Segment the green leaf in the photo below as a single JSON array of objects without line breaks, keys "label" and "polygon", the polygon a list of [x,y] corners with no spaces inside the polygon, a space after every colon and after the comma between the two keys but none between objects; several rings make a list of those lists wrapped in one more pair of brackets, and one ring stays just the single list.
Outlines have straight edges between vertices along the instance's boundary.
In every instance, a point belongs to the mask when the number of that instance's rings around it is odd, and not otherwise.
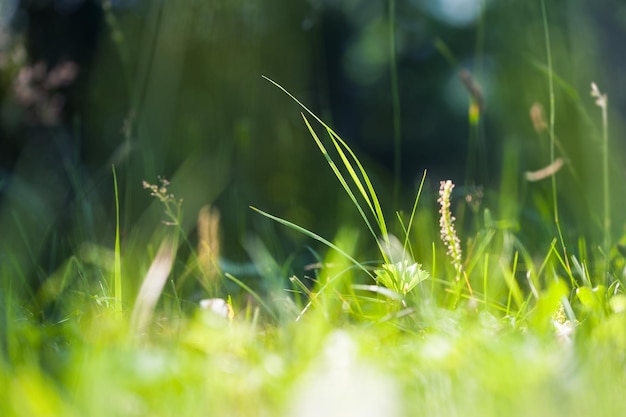
[{"label": "green leaf", "polygon": [[578,298],[584,307],[594,311],[600,311],[602,307],[602,301],[604,297],[607,288],[601,285],[592,289],[588,287],[580,287],[576,290],[576,294]]}]

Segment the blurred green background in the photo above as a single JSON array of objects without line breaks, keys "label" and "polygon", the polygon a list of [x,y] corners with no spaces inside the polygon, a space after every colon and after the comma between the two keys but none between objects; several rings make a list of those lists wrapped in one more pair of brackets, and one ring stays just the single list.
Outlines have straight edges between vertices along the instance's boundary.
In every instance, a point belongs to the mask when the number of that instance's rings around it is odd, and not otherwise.
[{"label": "blurred green background", "polygon": [[[263,78],[262,74],[281,84],[333,127],[361,157],[387,210],[408,210],[424,170],[429,170],[423,204],[434,206],[439,179],[453,179],[459,186],[460,200],[477,187],[485,187],[485,203],[501,201],[494,216],[505,221],[509,216],[531,245],[553,235],[542,219],[551,210],[549,181],[528,184],[523,174],[549,164],[549,136],[534,131],[528,112],[535,101],[543,105],[546,121],[549,108],[546,45],[540,2],[524,0],[178,0],[0,0],[0,243],[3,274],[35,288],[87,242],[112,248],[115,234],[114,164],[120,193],[122,253],[154,254],[164,208],[142,188],[142,180],[157,184],[159,175],[171,181],[170,191],[183,200],[183,228],[193,243],[197,212],[207,203],[221,211],[221,255],[233,263],[247,263],[258,236],[273,257],[281,262],[295,255],[285,272],[301,272],[318,248],[309,240],[250,211],[250,204],[331,238],[340,225],[359,225],[358,217],[311,139],[295,103]],[[626,106],[625,66],[626,6],[619,0],[547,2],[556,90],[556,134],[566,153],[566,165],[558,177],[565,235],[597,238],[601,232],[601,115],[589,93],[592,80],[608,94],[615,237],[623,233],[624,215],[620,209],[624,174],[623,116]],[[481,89],[485,106],[478,125],[468,119],[470,96],[458,75],[466,68]],[[401,163],[396,172],[394,134],[399,134]],[[508,207],[501,199],[511,197]]]}]

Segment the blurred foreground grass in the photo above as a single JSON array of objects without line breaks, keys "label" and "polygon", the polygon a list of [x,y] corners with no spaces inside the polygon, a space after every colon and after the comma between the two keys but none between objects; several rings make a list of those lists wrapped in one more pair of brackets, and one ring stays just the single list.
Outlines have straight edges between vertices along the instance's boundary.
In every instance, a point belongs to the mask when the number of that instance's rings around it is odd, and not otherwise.
[{"label": "blurred foreground grass", "polygon": [[[576,325],[554,321],[545,306],[554,296],[554,288],[542,293],[529,319],[494,315],[486,309],[466,306],[453,310],[441,308],[424,296],[407,313],[379,321],[356,320],[339,325],[315,309],[298,322],[268,323],[253,311],[238,311],[232,322],[210,310],[198,309],[188,317],[171,314],[158,314],[149,337],[130,333],[128,320],[116,318],[113,311],[91,299],[75,300],[76,313],[59,322],[43,324],[14,308],[8,315],[4,314],[0,406],[3,416],[127,416],[286,415],[290,416],[337,415],[393,416],[412,415],[563,416],[622,415],[626,407],[620,399],[624,389],[624,350],[626,346],[626,317],[623,310],[585,311]],[[348,315],[330,310],[328,314]]]}]

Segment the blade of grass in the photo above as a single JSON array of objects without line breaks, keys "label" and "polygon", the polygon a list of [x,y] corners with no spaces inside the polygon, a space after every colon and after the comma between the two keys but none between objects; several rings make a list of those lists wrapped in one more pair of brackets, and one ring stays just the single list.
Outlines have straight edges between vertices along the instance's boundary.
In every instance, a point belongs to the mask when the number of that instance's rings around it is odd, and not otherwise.
[{"label": "blade of grass", "polygon": [[422,192],[426,177],[428,171],[424,170],[423,174],[414,203],[412,209],[411,215],[406,229],[404,247],[406,249],[409,242],[409,236],[408,232],[411,230],[415,215],[417,206]]},{"label": "blade of grass", "polygon": [[290,282],[291,282],[297,286],[301,291],[301,293],[305,294],[307,297],[311,298],[315,295],[311,291],[297,276],[294,275],[289,278]]},{"label": "blade of grass", "polygon": [[264,302],[262,298],[254,291],[248,286],[240,280],[234,276],[228,273],[225,273],[225,276],[229,279],[234,282],[247,292],[271,315],[274,320],[278,320],[278,318],[274,312],[268,304]]},{"label": "blade of grass", "polygon": [[[413,206],[407,227],[405,225],[400,211],[396,212],[396,215],[405,237],[403,245],[404,256],[410,255],[411,263],[415,259],[415,255],[411,243],[410,245],[409,236],[410,230],[411,230],[417,206],[422,190],[425,181],[426,175],[426,170],[425,170],[416,195]],[[406,259],[403,256],[402,260]]]},{"label": "blade of grass", "polygon": [[605,278],[608,278],[610,261],[611,235],[610,195],[609,178],[609,157],[608,134],[608,118],[607,114],[608,106],[608,99],[606,94],[602,94],[595,83],[591,83],[592,89],[591,95],[596,99],[596,105],[600,107],[602,111],[602,163],[603,169],[602,173],[603,183],[603,212],[604,216],[603,221],[603,233],[604,235],[603,250],[605,254],[604,261],[604,269],[603,274]]},{"label": "blade of grass", "polygon": [[[345,178],[324,146],[319,138],[311,126],[305,115],[302,112],[301,115],[310,133],[326,160],[332,170],[346,192],[358,211],[378,245],[381,253],[385,256],[383,249],[379,242],[375,233],[367,216],[358,202],[352,190],[348,184]],[[347,161],[344,160],[350,174],[357,187],[365,197],[365,191],[357,177],[355,172]],[[384,262],[388,262],[386,258]]]},{"label": "blade of grass", "polygon": [[[415,259],[414,251],[413,250],[412,246],[408,240],[404,243],[403,247],[404,255],[402,260],[404,260],[407,254],[409,255],[411,260]],[[397,210],[396,215],[399,223],[403,233],[405,237],[409,235],[409,230],[404,224],[404,223],[401,212]]]},{"label": "blade of grass", "polygon": [[[341,148],[342,143],[335,139],[332,131],[328,131],[330,137],[332,142],[344,165],[350,175],[350,177],[354,183],[376,218],[376,212],[372,205],[370,198],[363,185],[359,177],[343,151]],[[303,115],[308,128],[313,133],[306,117]],[[343,144],[348,150],[347,144]],[[353,159],[357,159],[354,156]]]},{"label": "blade of grass", "polygon": [[[555,95],[552,60],[550,34],[548,23],[547,13],[545,4],[545,0],[541,0],[542,16],[546,49],[548,72],[549,101],[550,105],[549,124],[550,150],[550,164],[555,164],[555,153]],[[564,240],[560,224],[559,217],[556,176],[552,174],[551,180],[553,203],[553,210],[554,220],[564,256],[566,269],[570,271],[566,246]]]},{"label": "blade of grass", "polygon": [[431,244],[432,262],[431,266],[432,272],[431,270],[431,275],[434,279],[431,279],[431,295],[430,293],[431,299],[434,295],[435,285],[435,278],[437,273],[436,262],[436,248],[434,240]]},{"label": "blade of grass", "polygon": [[[326,129],[330,136],[336,147],[340,144],[352,159],[357,166],[360,173],[367,188],[367,193],[361,185],[360,192],[374,216],[378,225],[381,230],[381,234],[385,242],[388,243],[388,234],[381,206],[368,175],[359,160],[351,149],[330,126],[325,123],[293,95],[278,83],[265,76],[261,76],[265,79],[281,90],[299,105],[319,123]],[[348,162],[346,169],[350,170],[351,164]],[[351,175],[354,180],[358,176]],[[348,159],[342,159],[345,164]],[[356,185],[359,187],[360,180]]]},{"label": "blade of grass", "polygon": [[441,38],[436,38],[433,43],[433,45],[437,50],[446,60],[452,68],[456,68],[460,65],[457,59],[451,50],[445,42]]},{"label": "blade of grass", "polygon": [[114,299],[115,297],[114,307],[115,315],[119,318],[121,318],[123,311],[122,302],[123,298],[122,289],[121,257],[120,238],[120,211],[117,179],[115,167],[113,164],[112,169],[115,194],[116,218],[115,246],[114,255]]},{"label": "blade of grass", "polygon": [[511,313],[511,300],[515,301],[515,302],[519,310],[523,306],[524,302],[523,296],[520,288],[515,278],[515,274],[517,269],[518,257],[518,252],[516,251],[514,255],[512,269],[509,269],[501,260],[500,265],[501,269],[505,282],[509,289],[509,294],[507,304],[507,314]]},{"label": "blade of grass", "polygon": [[489,253],[485,253],[484,259],[483,270],[483,286],[484,298],[483,298],[485,307],[486,306],[488,306],[488,285],[489,257]]},{"label": "blade of grass", "polygon": [[335,250],[347,259],[373,279],[375,279],[374,275],[369,271],[359,262],[340,248],[331,242],[309,230],[295,224],[279,217],[270,214],[250,205],[251,209],[268,218],[284,225],[309,237],[314,239]]},{"label": "blade of grass", "polygon": [[[356,164],[362,176],[372,201],[373,205],[373,210],[371,204],[369,205],[379,226],[383,238],[386,244],[389,244],[389,237],[384,217],[380,203],[374,188],[368,175],[365,169],[360,162],[355,154],[343,139],[342,139],[333,131],[329,127],[325,126],[333,139],[339,142],[345,149]],[[369,202],[369,198],[364,194],[364,198]]]},{"label": "blade of grass", "polygon": [[395,0],[389,0],[388,7],[389,22],[388,26],[389,34],[389,43],[390,79],[392,99],[393,127],[394,149],[394,194],[393,202],[397,205],[399,201],[399,197],[401,176],[401,113],[399,91],[396,44],[396,24],[395,20],[396,10],[396,4]]},{"label": "blade of grass", "polygon": [[[318,303],[322,295],[328,291],[335,288],[335,280],[343,275],[353,267],[348,267],[337,273],[331,277],[329,277],[325,283],[319,287],[316,292],[313,293],[312,292],[308,302],[298,315],[295,320],[296,322],[300,320],[303,316],[313,305]],[[342,298],[343,296],[336,291],[337,298]],[[363,267],[360,263],[356,265],[359,269],[363,269]],[[354,295],[353,288],[349,287],[350,290]],[[360,305],[357,304],[357,308],[361,311]]]},{"label": "blade of grass", "polygon": [[488,230],[481,231],[476,238],[473,245],[469,249],[468,253],[466,256],[468,260],[466,267],[466,272],[468,276],[471,276],[474,269],[477,265],[489,245],[492,241],[496,233],[495,229],[486,229]]},{"label": "blade of grass", "polygon": [[558,250],[557,250],[555,245],[552,246],[553,252],[554,254],[561,265],[564,269],[570,279],[571,285],[572,283],[573,288],[575,288],[579,286],[574,276],[567,260],[563,258]]}]

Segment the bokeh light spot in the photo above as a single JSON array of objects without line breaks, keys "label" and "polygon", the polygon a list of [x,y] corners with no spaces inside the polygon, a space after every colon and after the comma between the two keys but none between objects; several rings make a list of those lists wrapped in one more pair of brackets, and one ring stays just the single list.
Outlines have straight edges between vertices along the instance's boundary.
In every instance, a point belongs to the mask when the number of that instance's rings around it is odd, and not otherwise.
[{"label": "bokeh light spot", "polygon": [[434,0],[429,2],[428,9],[433,16],[453,26],[466,26],[472,24],[478,19],[486,4],[486,0]]}]

